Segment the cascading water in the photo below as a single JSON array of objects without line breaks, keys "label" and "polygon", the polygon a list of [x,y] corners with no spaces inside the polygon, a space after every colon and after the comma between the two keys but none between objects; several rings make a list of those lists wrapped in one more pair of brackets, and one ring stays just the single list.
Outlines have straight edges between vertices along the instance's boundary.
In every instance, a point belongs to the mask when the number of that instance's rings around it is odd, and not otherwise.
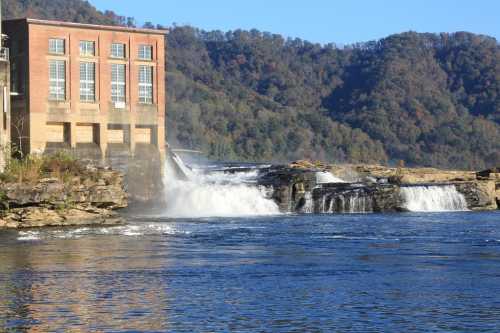
[{"label": "cascading water", "polygon": [[442,186],[415,186],[401,187],[401,193],[405,202],[405,206],[409,211],[420,212],[460,211],[464,211],[467,210],[467,203],[464,196],[456,190],[455,186],[451,185],[446,185]]},{"label": "cascading water", "polygon": [[175,165],[170,164],[170,166],[173,169],[174,165],[178,168],[175,170],[167,170],[168,171],[174,171],[175,173],[176,178],[180,178],[184,180],[188,180],[194,177],[192,170],[187,167],[182,160],[177,154],[172,152],[170,156],[171,156],[172,161],[170,162],[174,164]]},{"label": "cascading water", "polygon": [[314,203],[313,199],[312,194],[310,191],[306,191],[304,195],[304,205],[301,210],[302,213],[309,214],[314,212]]},{"label": "cascading water", "polygon": [[[264,188],[257,186],[254,182],[258,174],[257,170],[242,172],[230,173],[221,171],[204,174],[203,172],[189,169],[178,156],[174,154],[171,160],[167,160],[164,183],[167,206],[165,215],[169,217],[226,217],[260,215],[275,215],[280,213],[278,206],[272,199],[268,198],[268,194]],[[179,169],[185,174],[181,178],[177,174]]]},{"label": "cascading water", "polygon": [[317,184],[334,183],[345,183],[345,181],[333,175],[332,173],[324,171],[325,172],[316,172],[315,177],[316,175],[316,182]]},{"label": "cascading water", "polygon": [[322,201],[322,213],[366,213],[373,212],[373,201],[371,197],[363,195],[357,191],[351,191],[338,194],[331,196],[323,196]]},{"label": "cascading water", "polygon": [[373,211],[372,206],[373,205],[371,197],[361,196],[357,192],[354,196],[353,194],[349,199],[348,213],[366,213],[371,212]]}]

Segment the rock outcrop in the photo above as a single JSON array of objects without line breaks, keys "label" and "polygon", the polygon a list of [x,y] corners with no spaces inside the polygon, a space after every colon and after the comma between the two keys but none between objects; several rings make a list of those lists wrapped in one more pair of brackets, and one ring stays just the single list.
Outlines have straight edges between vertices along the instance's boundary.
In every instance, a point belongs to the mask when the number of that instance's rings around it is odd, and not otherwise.
[{"label": "rock outcrop", "polygon": [[[453,185],[464,197],[467,203],[467,208],[473,210],[493,210],[500,207],[500,178],[496,168],[479,173],[468,171],[452,171],[427,168],[390,168],[382,166],[368,165],[328,165],[320,162],[298,161],[286,166],[274,166],[267,170],[262,170],[259,180],[259,184],[272,190],[272,198],[276,201],[283,212],[311,213],[388,212],[403,211],[407,210],[400,187],[417,186],[446,186]],[[342,183],[317,184],[315,173],[329,171],[334,175],[347,181]]]},{"label": "rock outcrop", "polygon": [[311,192],[316,184],[315,173],[307,169],[292,168],[284,166],[276,166],[265,172],[263,174],[259,179],[259,185],[267,187],[272,189],[272,197],[279,207],[281,211],[288,212],[301,212],[307,202],[306,194]]},{"label": "rock outcrop", "polygon": [[343,184],[323,184],[314,189],[313,193],[314,205],[314,213],[359,213],[382,212],[396,212],[404,210],[402,198],[399,194],[399,187],[395,185],[385,184],[371,184],[367,185],[354,183],[354,184],[347,183]]},{"label": "rock outcrop", "polygon": [[458,191],[463,194],[467,202],[469,209],[474,210],[493,210],[498,208],[497,194],[494,181],[483,181],[479,180],[474,182],[459,182],[454,184]]},{"label": "rock outcrop", "polygon": [[318,184],[316,180],[316,173],[325,169],[308,169],[304,166],[296,167],[292,165],[271,168],[271,170],[265,171],[258,181],[259,185],[272,189],[272,197],[277,203],[282,212],[313,213],[384,212],[401,211],[403,205],[398,186],[389,184],[340,183]]},{"label": "rock outcrop", "polygon": [[105,168],[93,169],[81,177],[75,177],[71,179],[47,178],[38,180],[35,184],[21,183],[0,183],[0,227],[21,228],[48,226],[59,226],[101,224],[114,224],[121,223],[122,219],[115,210],[127,207],[127,199],[122,174]]}]

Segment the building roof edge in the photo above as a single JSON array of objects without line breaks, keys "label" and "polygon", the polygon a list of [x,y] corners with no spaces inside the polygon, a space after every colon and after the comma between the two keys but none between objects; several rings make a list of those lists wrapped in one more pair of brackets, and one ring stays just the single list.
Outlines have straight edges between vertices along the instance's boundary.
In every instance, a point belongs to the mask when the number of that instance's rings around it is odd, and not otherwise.
[{"label": "building roof edge", "polygon": [[118,26],[106,25],[91,24],[71,22],[60,21],[52,20],[47,20],[28,18],[20,18],[18,19],[6,20],[2,22],[24,21],[28,24],[48,25],[53,26],[71,27],[88,29],[103,30],[120,31],[152,34],[167,35],[169,32],[169,30],[154,29],[139,28]]}]

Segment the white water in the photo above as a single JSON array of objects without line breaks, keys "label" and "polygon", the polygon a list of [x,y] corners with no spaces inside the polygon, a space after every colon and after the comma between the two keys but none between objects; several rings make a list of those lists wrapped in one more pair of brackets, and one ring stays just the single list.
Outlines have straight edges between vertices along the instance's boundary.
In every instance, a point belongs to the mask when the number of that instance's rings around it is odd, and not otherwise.
[{"label": "white water", "polygon": [[447,185],[445,186],[424,186],[402,187],[401,190],[402,195],[405,202],[405,208],[411,211],[418,212],[430,212],[453,211],[467,211],[467,203],[464,196],[456,190],[455,186],[451,185]]},{"label": "white water", "polygon": [[183,229],[176,225],[161,223],[141,223],[138,225],[134,225],[130,224],[121,226],[113,226],[98,228],[90,228],[86,227],[82,228],[46,228],[38,230],[20,231],[19,230],[17,240],[29,242],[42,241],[53,239],[76,239],[91,235],[96,236],[112,235],[116,236],[135,237],[146,235],[155,235],[159,234],[176,235],[187,235],[191,233],[191,231]]},{"label": "white water", "polygon": [[227,217],[244,216],[275,215],[280,213],[277,205],[272,199],[268,198],[268,194],[265,189],[254,184],[258,171],[240,172],[233,173],[215,172],[207,174],[187,168],[179,157],[173,161],[179,165],[177,166],[187,174],[189,180],[183,180],[176,178],[172,166],[166,163],[165,182],[167,208],[165,214],[169,217],[180,217],[184,218],[193,217]]},{"label": "white water", "polygon": [[193,178],[193,174],[191,170],[185,165],[180,157],[176,154],[172,152],[171,158],[172,156],[173,161],[178,167],[180,171],[181,172],[182,172],[184,177],[187,179]]},{"label": "white water", "polygon": [[316,182],[317,184],[334,183],[345,183],[345,181],[333,175],[332,173],[324,171],[325,172],[317,172],[316,175]]},{"label": "white water", "polygon": [[327,201],[327,196],[324,196],[322,200],[323,200],[322,209],[323,209],[322,213],[368,213],[373,211],[373,205],[372,198],[368,196],[361,196],[356,192],[354,193],[348,193],[339,195],[334,197]]},{"label": "white water", "polygon": [[371,197],[361,196],[357,193],[356,194],[349,197],[349,201],[348,210],[349,213],[365,213],[372,212],[372,199]]},{"label": "white water", "polygon": [[304,205],[301,210],[303,212],[301,213],[305,213],[309,214],[314,212],[314,204],[312,194],[310,191],[306,191],[304,197],[305,201]]}]

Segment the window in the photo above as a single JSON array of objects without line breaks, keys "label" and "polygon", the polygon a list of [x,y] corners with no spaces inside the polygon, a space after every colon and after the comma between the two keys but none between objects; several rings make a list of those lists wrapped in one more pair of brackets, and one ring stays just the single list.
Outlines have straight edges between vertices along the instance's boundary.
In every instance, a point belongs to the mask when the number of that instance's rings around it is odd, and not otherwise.
[{"label": "window", "polygon": [[125,95],[126,85],[125,81],[126,77],[126,73],[125,72],[126,68],[124,64],[111,64],[111,100],[114,102],[125,102]]},{"label": "window", "polygon": [[112,43],[111,46],[111,57],[118,58],[125,58],[125,44],[117,43]]},{"label": "window", "polygon": [[91,62],[80,62],[80,101],[85,102],[95,102],[95,63]]},{"label": "window", "polygon": [[54,54],[65,54],[65,43],[64,39],[55,39],[51,38],[53,39],[49,39],[49,53]]},{"label": "window", "polygon": [[144,60],[152,60],[152,46],[148,45],[139,45],[138,55],[139,59]]},{"label": "window", "polygon": [[139,103],[152,104],[153,100],[153,67],[149,66],[145,66],[141,65],[139,68]]},{"label": "window", "polygon": [[49,60],[49,99],[59,101],[65,100],[66,96],[66,65],[65,61],[61,60]]},{"label": "window", "polygon": [[83,56],[95,56],[95,42],[91,41],[80,41],[80,55]]}]

